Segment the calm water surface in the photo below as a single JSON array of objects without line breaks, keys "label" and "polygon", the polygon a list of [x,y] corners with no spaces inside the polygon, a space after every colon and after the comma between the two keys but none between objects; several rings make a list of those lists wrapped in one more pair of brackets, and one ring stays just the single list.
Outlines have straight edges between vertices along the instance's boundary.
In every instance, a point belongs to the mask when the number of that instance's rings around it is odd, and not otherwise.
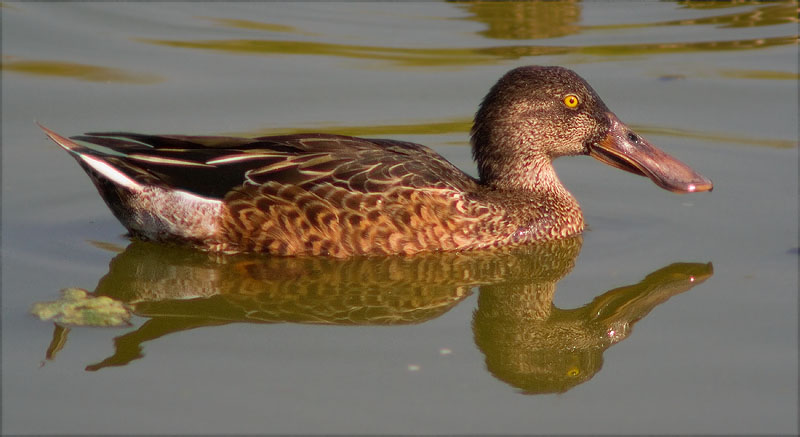
[{"label": "calm water surface", "polygon": [[[344,4],[328,3],[4,3],[2,13],[2,425],[3,433],[737,433],[798,432],[798,123],[797,2],[699,5],[669,2]],[[557,161],[560,177],[581,202],[590,229],[582,238],[548,246],[496,253],[341,261],[209,256],[189,250],[129,241],[80,168],[34,125],[37,120],[67,136],[106,129],[160,133],[255,135],[301,131],[321,131],[402,139],[427,144],[474,176],[468,145],[468,125],[480,99],[506,70],[525,64],[565,65],[584,76],[622,120],[714,181],[714,193],[675,196],[648,181],[583,157]],[[124,302],[134,314],[126,327],[102,328],[41,321],[29,312],[34,303],[56,301],[71,286]]]}]

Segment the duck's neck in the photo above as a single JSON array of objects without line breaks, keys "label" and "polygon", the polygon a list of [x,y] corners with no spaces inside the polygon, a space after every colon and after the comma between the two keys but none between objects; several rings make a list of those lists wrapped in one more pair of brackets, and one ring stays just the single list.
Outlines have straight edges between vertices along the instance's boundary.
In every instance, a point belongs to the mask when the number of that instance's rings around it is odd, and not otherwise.
[{"label": "duck's neck", "polygon": [[477,162],[481,184],[491,188],[515,191],[519,190],[537,194],[560,196],[572,198],[571,194],[565,188],[558,177],[552,164],[552,158],[535,146],[536,138],[499,135],[494,132],[484,132],[478,130],[473,133],[473,155]]},{"label": "duck's neck", "polygon": [[540,194],[547,194],[571,196],[559,179],[552,164],[551,158],[540,155],[513,158],[501,163],[490,164],[493,171],[481,173],[481,183],[494,188],[506,190],[520,190]]},{"label": "duck's neck", "polygon": [[485,178],[481,174],[481,183],[493,189],[527,193],[530,197],[566,215],[572,216],[577,215],[582,217],[579,205],[576,199],[565,187],[560,180],[552,164],[552,159],[545,156],[532,156],[525,159],[518,159],[501,168],[500,172],[492,173]]},{"label": "duck's neck", "polygon": [[[486,145],[473,143],[474,156],[478,162],[480,179],[481,184],[492,190],[515,192],[531,200],[529,207],[538,211],[535,215],[548,223],[530,224],[534,226],[545,227],[562,237],[579,233],[584,229],[583,216],[578,202],[560,181],[552,164],[552,158],[533,147],[522,147],[518,144],[493,144],[489,147],[480,147]],[[481,138],[474,136],[473,141]]]}]

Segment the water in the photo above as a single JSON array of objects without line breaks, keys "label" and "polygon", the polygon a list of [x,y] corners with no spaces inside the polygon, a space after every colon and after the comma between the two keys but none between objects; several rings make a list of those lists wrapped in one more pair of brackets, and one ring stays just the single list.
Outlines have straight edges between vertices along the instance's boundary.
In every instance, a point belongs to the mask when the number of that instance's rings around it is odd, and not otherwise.
[{"label": "water", "polygon": [[[583,4],[191,3],[8,3],[2,6],[2,371],[3,433],[719,433],[797,433],[798,93],[797,6],[795,2],[695,5],[661,2],[591,2]],[[474,176],[467,140],[470,119],[484,93],[506,70],[525,64],[564,65],[584,76],[623,121],[715,182],[713,193],[680,196],[585,157],[556,161],[560,177],[581,202],[590,229],[577,244],[552,252],[343,263],[238,258],[223,263],[190,251],[130,243],[81,170],[34,125],[36,120],[63,134],[115,130],[161,133],[255,135],[309,130],[404,139],[428,145]],[[55,301],[66,287],[79,287],[138,305],[129,327],[57,327],[28,313],[33,303]],[[561,383],[541,382],[559,374]]]}]

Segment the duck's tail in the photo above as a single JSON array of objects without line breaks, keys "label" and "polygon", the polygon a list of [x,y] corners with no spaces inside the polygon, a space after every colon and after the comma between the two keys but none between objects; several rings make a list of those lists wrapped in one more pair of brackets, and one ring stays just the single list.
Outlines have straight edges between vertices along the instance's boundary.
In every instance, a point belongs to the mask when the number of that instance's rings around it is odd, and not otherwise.
[{"label": "duck's tail", "polygon": [[87,172],[94,181],[96,180],[94,173],[111,181],[121,187],[134,191],[141,191],[144,185],[136,181],[114,166],[109,164],[107,160],[102,157],[102,153],[98,151],[77,143],[69,138],[64,137],[49,129],[37,122],[37,124],[53,141],[71,154]]},{"label": "duck's tail", "polygon": [[148,240],[186,242],[203,247],[211,246],[217,232],[219,215],[224,207],[220,199],[208,198],[186,191],[172,188],[166,185],[143,167],[137,165],[126,158],[125,151],[107,148],[64,137],[38,123],[42,130],[57,144],[73,156],[90,177],[104,200],[119,221],[134,235]]}]

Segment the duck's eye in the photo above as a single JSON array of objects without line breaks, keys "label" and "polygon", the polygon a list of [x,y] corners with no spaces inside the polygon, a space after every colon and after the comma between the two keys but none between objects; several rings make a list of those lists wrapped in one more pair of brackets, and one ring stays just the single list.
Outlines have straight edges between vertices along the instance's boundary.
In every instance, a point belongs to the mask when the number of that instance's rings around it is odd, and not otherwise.
[{"label": "duck's eye", "polygon": [[575,108],[579,105],[580,102],[579,97],[573,94],[568,94],[563,100],[564,104],[570,109]]}]

